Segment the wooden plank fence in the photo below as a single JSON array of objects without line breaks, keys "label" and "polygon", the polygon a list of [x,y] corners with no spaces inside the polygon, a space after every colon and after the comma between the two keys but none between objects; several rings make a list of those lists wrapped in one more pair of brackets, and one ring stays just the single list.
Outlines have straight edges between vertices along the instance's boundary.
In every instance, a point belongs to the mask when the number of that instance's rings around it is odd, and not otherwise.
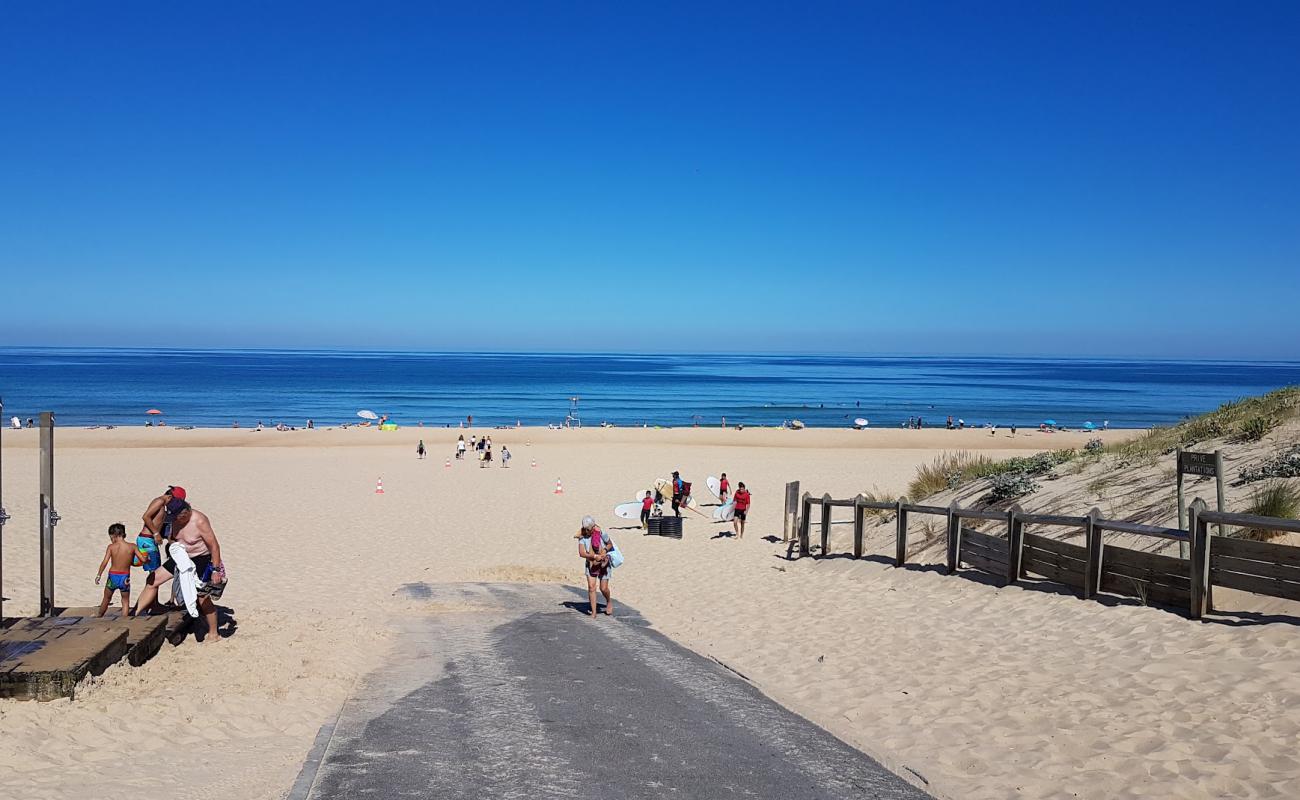
[{"label": "wooden plank fence", "polygon": [[[1139,598],[1142,602],[1187,608],[1196,620],[1212,609],[1213,585],[1300,601],[1300,547],[1209,534],[1210,524],[1300,533],[1300,521],[1212,511],[1198,498],[1190,508],[1189,531],[1102,518],[1096,507],[1083,517],[1025,513],[1018,505],[1004,511],[960,507],[955,501],[948,507],[911,504],[904,497],[894,502],[867,501],[863,496],[837,500],[826,494],[817,499],[805,491],[794,505],[794,541],[801,556],[811,555],[812,509],[818,509],[819,556],[830,555],[830,532],[835,508],[851,508],[854,559],[863,556],[865,521],[868,510],[891,512],[895,518],[895,567],[906,563],[909,520],[917,514],[944,517],[946,529],[946,569],[950,575],[964,566],[998,577],[1008,584],[1032,575],[1076,588],[1085,600],[1103,592]],[[1189,544],[1189,559],[1163,555],[1105,544],[1104,535],[1109,532],[1170,539]],[[1025,531],[1026,525],[1076,528],[1083,537],[1082,545]],[[964,521],[997,522],[1006,532],[1000,535],[965,526]]]}]

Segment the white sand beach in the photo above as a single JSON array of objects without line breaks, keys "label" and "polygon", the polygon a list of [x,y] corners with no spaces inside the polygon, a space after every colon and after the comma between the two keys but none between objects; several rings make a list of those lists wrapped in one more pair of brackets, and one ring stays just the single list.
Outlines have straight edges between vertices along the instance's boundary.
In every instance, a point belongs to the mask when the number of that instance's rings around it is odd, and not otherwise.
[{"label": "white sand beach", "polygon": [[[178,777],[192,798],[282,798],[321,726],[332,718],[358,677],[382,661],[399,615],[430,612],[393,597],[403,583],[449,581],[581,581],[573,533],[582,514],[593,513],[628,556],[614,578],[615,599],[634,605],[662,632],[744,674],[772,697],[944,798],[1292,798],[1300,796],[1300,641],[1294,621],[1259,625],[1198,622],[1155,608],[1085,602],[1069,593],[993,585],[919,569],[893,569],[878,559],[785,560],[780,538],[784,483],[798,478],[804,490],[844,497],[872,488],[902,494],[917,465],[946,450],[977,450],[995,457],[1082,444],[1094,434],[968,431],[691,429],[481,430],[515,455],[510,470],[451,460],[457,429],[267,431],[138,429],[57,431],[57,596],[59,605],[90,605],[100,598],[93,580],[111,522],[124,521],[133,535],[145,504],[169,484],[185,485],[194,506],[211,516],[232,581],[221,603],[231,608],[238,628],[220,644],[169,646],[142,668],[116,665],[69,701],[0,703],[0,796],[31,800],[93,796],[169,798]],[[749,485],[755,502],[744,541],[716,536],[725,527],[689,515],[682,541],[645,537],[610,511],[676,468],[706,504],[705,476],[722,472]],[[5,615],[31,614],[37,609],[37,431],[4,432],[4,501],[13,517],[3,536]],[[413,452],[420,437],[431,452],[423,462]],[[190,757],[158,759],[179,745]]]}]

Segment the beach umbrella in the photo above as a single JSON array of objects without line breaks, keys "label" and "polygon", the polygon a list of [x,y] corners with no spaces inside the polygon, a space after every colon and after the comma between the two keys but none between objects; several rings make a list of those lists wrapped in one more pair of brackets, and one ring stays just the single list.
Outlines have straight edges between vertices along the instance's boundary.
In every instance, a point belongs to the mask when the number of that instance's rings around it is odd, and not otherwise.
[{"label": "beach umbrella", "polygon": [[1044,420],[1043,424],[1044,424],[1050,427],[1057,427],[1057,422],[1053,419],[1047,419],[1049,420]]},{"label": "beach umbrella", "polygon": [[365,409],[357,411],[357,416],[369,420],[376,420],[380,417],[375,412]]},{"label": "beach umbrella", "polygon": [[160,410],[155,408],[144,412],[148,415],[161,415],[164,413]]},{"label": "beach umbrella", "polygon": [[1095,429],[1096,426],[1090,421],[1084,422],[1083,428],[1090,431]]}]

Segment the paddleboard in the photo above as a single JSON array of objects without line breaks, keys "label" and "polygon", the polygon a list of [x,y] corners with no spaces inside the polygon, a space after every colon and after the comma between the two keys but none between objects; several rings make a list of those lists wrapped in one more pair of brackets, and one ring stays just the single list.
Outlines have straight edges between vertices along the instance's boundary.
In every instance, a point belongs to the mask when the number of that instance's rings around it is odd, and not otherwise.
[{"label": "paddleboard", "polygon": [[713,517],[715,521],[728,522],[732,521],[734,517],[735,506],[734,501],[730,501],[716,508],[713,513]]},{"label": "paddleboard", "polygon": [[706,477],[706,484],[709,490],[717,499],[721,500],[721,491],[720,480],[716,477],[711,475]]},{"label": "paddleboard", "polygon": [[614,508],[614,515],[620,518],[630,520],[639,520],[642,507],[642,501],[638,500],[620,504]]}]

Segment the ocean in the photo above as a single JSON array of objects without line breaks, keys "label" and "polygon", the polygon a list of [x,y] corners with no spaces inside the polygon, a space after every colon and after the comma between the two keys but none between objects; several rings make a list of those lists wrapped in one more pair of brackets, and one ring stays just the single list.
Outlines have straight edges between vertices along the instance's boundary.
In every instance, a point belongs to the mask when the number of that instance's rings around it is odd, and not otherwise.
[{"label": "ocean", "polygon": [[949,413],[971,425],[1036,425],[1047,418],[1072,428],[1090,422],[1125,428],[1171,423],[1237,398],[1300,382],[1300,363],[914,356],[770,355],[672,355],[17,348],[0,348],[0,393],[6,414],[24,419],[52,409],[60,426],[145,425],[147,409],[161,409],[170,425],[221,426],[283,423],[298,426],[310,418],[322,426],[357,420],[356,411],[368,408],[401,424],[456,425],[471,414],[476,425],[563,423],[576,396],[582,425],[720,425],[774,425],[797,418],[810,427],[847,427],[860,416],[874,427],[897,427],[913,415],[940,426]]}]

